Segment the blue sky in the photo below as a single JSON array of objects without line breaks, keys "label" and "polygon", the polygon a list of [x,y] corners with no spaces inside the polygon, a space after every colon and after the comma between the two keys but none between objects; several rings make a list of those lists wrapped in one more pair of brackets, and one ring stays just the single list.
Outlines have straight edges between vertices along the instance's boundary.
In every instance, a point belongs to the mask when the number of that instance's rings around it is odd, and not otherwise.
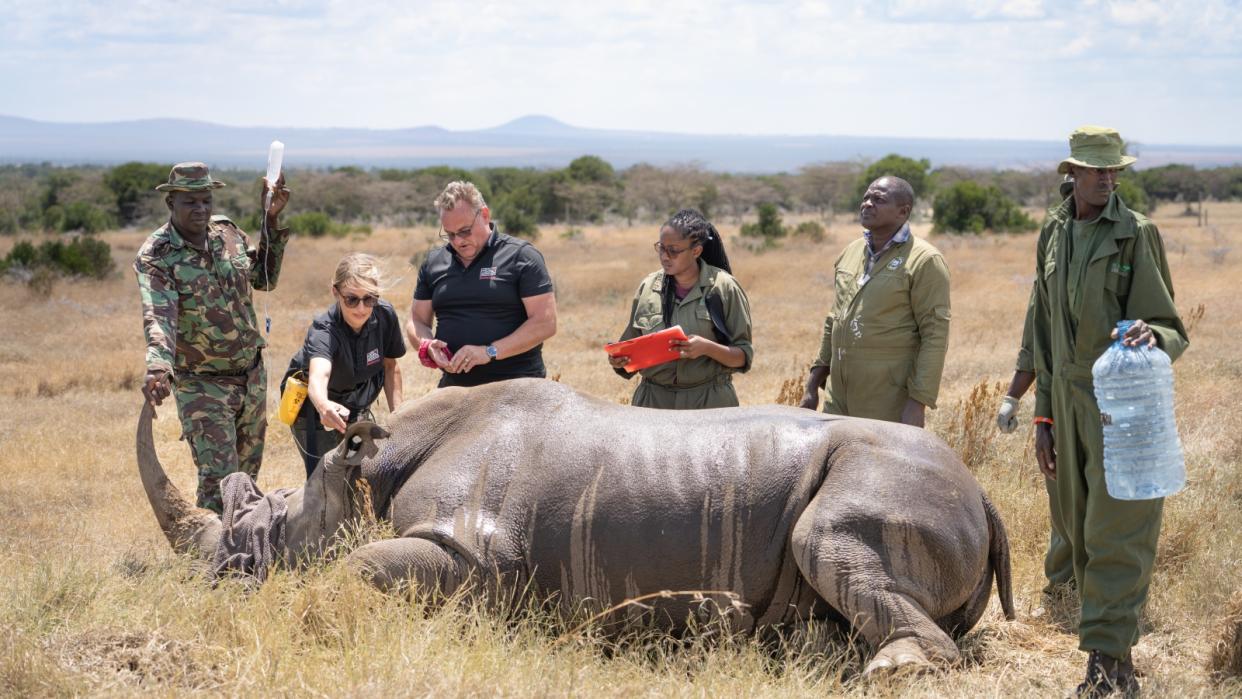
[{"label": "blue sky", "polygon": [[386,0],[213,0],[209,2],[0,0],[0,113],[53,121],[107,121],[154,117],[182,117],[235,125],[395,128],[431,124],[457,129],[488,127],[525,114],[547,114],[578,126],[705,133],[830,134],[911,137],[1062,139],[1079,123],[1115,125],[1127,139],[1149,143],[1242,144],[1242,0],[1154,1],[937,0],[708,2],[704,0],[645,0],[634,2],[430,2]]}]

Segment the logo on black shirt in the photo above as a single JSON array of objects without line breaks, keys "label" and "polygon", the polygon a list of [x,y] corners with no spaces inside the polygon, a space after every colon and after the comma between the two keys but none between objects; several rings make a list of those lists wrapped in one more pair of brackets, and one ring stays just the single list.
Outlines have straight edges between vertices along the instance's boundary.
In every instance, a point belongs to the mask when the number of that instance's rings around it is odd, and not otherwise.
[{"label": "logo on black shirt", "polygon": [[480,271],[479,280],[486,280],[495,279],[497,275],[497,267],[483,267]]},{"label": "logo on black shirt", "polygon": [[373,349],[368,352],[366,358],[366,362],[367,366],[372,365],[381,361],[381,358],[379,349]]}]

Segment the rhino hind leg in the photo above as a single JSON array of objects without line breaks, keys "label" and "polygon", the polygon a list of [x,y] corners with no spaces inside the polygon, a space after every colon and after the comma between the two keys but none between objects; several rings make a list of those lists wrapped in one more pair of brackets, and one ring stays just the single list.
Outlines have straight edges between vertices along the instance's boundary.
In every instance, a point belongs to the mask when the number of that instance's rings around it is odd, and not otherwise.
[{"label": "rhino hind leg", "polygon": [[796,525],[792,537],[793,552],[800,571],[823,599],[849,621],[851,625],[877,652],[863,672],[868,675],[876,671],[955,663],[960,659],[960,653],[952,639],[936,622],[919,600],[923,592],[906,586],[888,572],[879,552],[848,526],[834,526],[825,512],[817,514],[814,500]]},{"label": "rhino hind leg", "polygon": [[382,590],[390,592],[408,584],[418,589],[444,595],[450,595],[469,579],[472,567],[457,551],[432,540],[414,537],[405,537],[376,542],[362,546],[350,553],[347,562],[369,581]]}]

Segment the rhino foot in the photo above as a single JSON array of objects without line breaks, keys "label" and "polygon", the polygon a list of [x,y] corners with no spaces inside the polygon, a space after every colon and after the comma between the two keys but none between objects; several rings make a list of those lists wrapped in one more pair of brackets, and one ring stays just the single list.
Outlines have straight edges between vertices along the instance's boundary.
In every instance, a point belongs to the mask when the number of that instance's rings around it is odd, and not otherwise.
[{"label": "rhino foot", "polygon": [[866,667],[862,676],[867,677],[879,672],[886,674],[890,672],[901,671],[920,671],[932,669],[933,664],[921,646],[914,638],[904,637],[892,641],[880,647],[876,654]]}]

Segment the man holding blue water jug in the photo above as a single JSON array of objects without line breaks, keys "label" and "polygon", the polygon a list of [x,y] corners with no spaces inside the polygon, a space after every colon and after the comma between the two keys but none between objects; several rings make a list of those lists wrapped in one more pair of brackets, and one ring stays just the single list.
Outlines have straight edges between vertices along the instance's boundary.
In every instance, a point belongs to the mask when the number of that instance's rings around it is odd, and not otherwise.
[{"label": "man holding blue water jug", "polygon": [[1036,453],[1041,471],[1053,481],[1063,529],[1072,550],[1074,575],[1081,597],[1080,649],[1089,652],[1086,679],[1077,688],[1078,697],[1137,694],[1138,688],[1130,653],[1138,638],[1138,619],[1148,593],[1160,529],[1163,499],[1122,500],[1110,495],[1105,483],[1102,417],[1094,392],[1092,366],[1114,341],[1118,321],[1133,320],[1121,340],[1126,347],[1157,347],[1175,360],[1190,342],[1174,304],[1172,283],[1162,240],[1154,223],[1129,209],[1114,191],[1119,172],[1137,159],[1123,153],[1122,140],[1116,130],[1090,126],[1077,129],[1070,137],[1070,156],[1061,162],[1057,171],[1074,177],[1073,195],[1049,211],[1038,241],[1032,329],[1036,383]]}]

